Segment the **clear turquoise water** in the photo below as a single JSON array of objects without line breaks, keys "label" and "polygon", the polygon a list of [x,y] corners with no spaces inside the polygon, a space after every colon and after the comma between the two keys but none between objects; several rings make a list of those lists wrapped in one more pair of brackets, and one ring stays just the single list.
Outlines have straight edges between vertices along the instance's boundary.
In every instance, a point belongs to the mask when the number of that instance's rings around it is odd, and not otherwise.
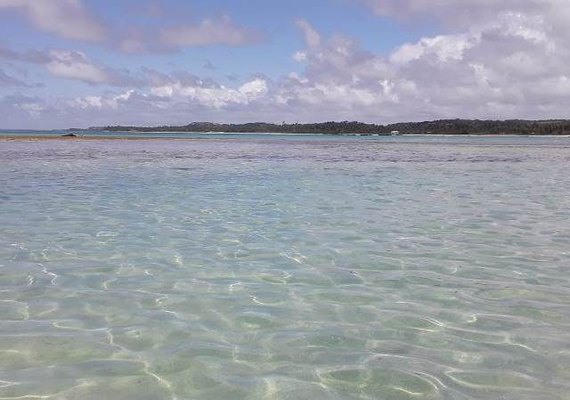
[{"label": "clear turquoise water", "polygon": [[570,399],[570,138],[299,138],[246,136],[238,139],[186,140],[0,141],[0,399]]}]

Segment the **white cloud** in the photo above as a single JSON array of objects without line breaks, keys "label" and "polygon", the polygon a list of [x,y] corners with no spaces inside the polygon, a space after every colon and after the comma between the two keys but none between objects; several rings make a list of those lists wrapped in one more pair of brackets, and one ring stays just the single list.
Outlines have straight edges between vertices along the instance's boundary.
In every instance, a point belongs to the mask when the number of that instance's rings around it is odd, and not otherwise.
[{"label": "white cloud", "polygon": [[49,73],[60,78],[77,80],[91,84],[106,84],[112,86],[122,87],[135,86],[148,86],[155,75],[155,71],[144,69],[140,72],[134,73],[128,70],[115,69],[105,65],[97,63],[91,60],[81,51],[67,50],[35,51],[18,51],[5,47],[0,46],[0,59],[39,65],[44,65]]},{"label": "white cloud", "polygon": [[3,126],[7,128],[16,128],[21,127],[21,121],[24,120],[27,126],[36,126],[35,123],[41,124],[45,122],[44,118],[47,111],[54,111],[44,101],[37,97],[33,97],[20,94],[14,94],[3,97],[0,97],[0,109],[2,113]]},{"label": "white cloud", "polygon": [[294,60],[298,62],[302,62],[306,60],[307,56],[307,53],[303,51],[298,51],[294,53],[293,58]]},{"label": "white cloud", "polygon": [[117,110],[122,103],[126,103],[130,99],[134,92],[134,90],[128,90],[118,95],[104,96],[88,96],[75,98],[75,99],[68,103],[69,106],[85,110],[90,108],[93,109],[103,109],[107,108],[110,109]]},{"label": "white cloud", "polygon": [[224,16],[216,19],[204,19],[201,23],[194,25],[186,25],[163,29],[160,35],[161,42],[167,45],[176,47],[195,46],[217,45],[219,44],[237,46],[257,41],[259,36],[250,30],[236,25],[233,22],[228,16]]},{"label": "white cloud", "polygon": [[[83,0],[0,0],[0,10],[14,10],[24,16],[36,29],[54,34],[67,39],[104,43],[124,53],[163,53],[175,51],[182,47],[190,47],[216,45],[241,46],[259,41],[263,35],[256,30],[237,25],[226,15],[213,18],[206,18],[196,24],[185,24],[177,26],[169,26],[169,22],[164,18],[161,28],[154,26],[138,26],[128,21],[122,26],[117,26],[113,31],[88,10]],[[156,6],[149,2],[146,6],[147,14],[154,18],[163,18],[162,14]]]},{"label": "white cloud", "polygon": [[481,39],[476,36],[472,37],[468,35],[443,35],[430,38],[424,38],[416,43],[406,43],[391,54],[390,61],[396,64],[405,64],[422,58],[431,55],[437,57],[440,61],[457,60],[461,60],[465,51],[475,45]]},{"label": "white cloud", "polygon": [[202,105],[219,109],[234,104],[239,104],[246,105],[264,96],[268,90],[267,82],[264,79],[256,78],[248,82],[237,88],[229,88],[222,85],[207,83],[200,81],[183,83],[179,81],[160,86],[152,87],[150,91],[152,95],[165,99],[173,99],[177,101],[191,101]]},{"label": "white cloud", "polygon": [[46,65],[47,70],[53,75],[59,77],[69,79],[74,79],[95,84],[108,83],[111,79],[104,69],[91,63],[82,52],[72,51],[50,51],[50,60]]},{"label": "white cloud", "polygon": [[255,78],[255,79],[246,83],[239,87],[238,91],[247,97],[248,101],[249,100],[260,97],[266,93],[268,89],[267,82],[263,79],[259,78]]},{"label": "white cloud", "polygon": [[[104,83],[135,89],[126,92],[122,89],[102,95],[86,96],[74,100],[71,108],[64,102],[54,102],[49,117],[54,116],[53,107],[57,107],[69,127],[91,117],[92,124],[130,123],[140,124],[186,123],[193,120],[233,121],[262,120],[276,121],[355,120],[386,122],[448,118],[558,118],[567,116],[570,105],[570,46],[566,43],[570,32],[570,2],[559,0],[497,1],[473,0],[457,1],[371,0],[367,3],[381,14],[406,15],[410,18],[439,18],[445,26],[440,33],[398,46],[388,55],[366,51],[356,41],[341,35],[323,36],[304,20],[296,22],[306,44],[292,55],[295,60],[302,62],[302,69],[275,79],[256,77],[240,84],[227,85],[185,73],[163,73],[145,69],[137,79],[92,62],[83,54],[74,52],[48,55],[48,62],[56,66],[58,75],[93,83]],[[180,46],[205,42],[200,26],[190,33],[191,41],[171,43]],[[457,12],[463,24],[448,24]],[[18,104],[38,104],[33,101],[21,100]],[[7,57],[12,53],[3,49]]]},{"label": "white cloud", "polygon": [[105,30],[102,24],[87,11],[80,0],[0,0],[0,9],[16,9],[23,13],[32,24],[38,29],[58,35],[65,38],[97,42],[104,40],[105,36]]},{"label": "white cloud", "polygon": [[317,47],[321,44],[321,39],[319,34],[306,20],[300,19],[295,22],[299,28],[303,33],[305,42],[308,47]]},{"label": "white cloud", "polygon": [[17,105],[17,107],[26,112],[31,116],[35,118],[39,117],[44,110],[44,106],[40,104],[36,103],[22,103]]},{"label": "white cloud", "polygon": [[552,6],[564,6],[565,0],[441,0],[359,0],[369,6],[379,15],[394,16],[410,19],[430,17],[440,18],[447,24],[454,25],[460,23],[463,27],[466,22],[470,24],[495,18],[499,14],[506,11],[518,13],[523,12],[543,12]]},{"label": "white cloud", "polygon": [[[464,25],[448,24],[449,32],[432,37],[425,37],[414,43],[407,43],[395,49],[388,57],[364,51],[354,41],[338,36],[315,42],[305,39],[307,48],[294,54],[292,58],[306,62],[306,69],[303,75],[288,79],[280,87],[277,97],[280,103],[302,110],[313,110],[313,115],[335,116],[341,118],[386,121],[455,117],[492,118],[536,118],[565,117],[570,103],[570,91],[566,91],[569,79],[570,47],[566,44],[570,23],[570,2],[558,0],[530,0],[526,2],[506,0],[502,2],[479,0],[406,0],[402,1],[370,0],[368,4],[380,14],[413,18],[435,17],[446,21],[460,16]],[[298,26],[306,36],[307,25]]]}]

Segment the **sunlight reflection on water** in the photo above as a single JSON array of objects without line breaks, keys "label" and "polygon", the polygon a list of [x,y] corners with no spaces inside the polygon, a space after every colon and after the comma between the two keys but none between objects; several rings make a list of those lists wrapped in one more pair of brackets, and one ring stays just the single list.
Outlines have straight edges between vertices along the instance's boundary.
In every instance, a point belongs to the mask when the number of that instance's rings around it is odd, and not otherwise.
[{"label": "sunlight reflection on water", "polygon": [[403,140],[276,139],[173,141],[0,141],[0,399],[40,396],[55,399],[98,398],[167,399],[312,398],[325,399],[375,398],[382,399],[565,399],[570,388],[570,289],[568,244],[570,240],[569,148],[557,139],[530,144],[528,139]]}]

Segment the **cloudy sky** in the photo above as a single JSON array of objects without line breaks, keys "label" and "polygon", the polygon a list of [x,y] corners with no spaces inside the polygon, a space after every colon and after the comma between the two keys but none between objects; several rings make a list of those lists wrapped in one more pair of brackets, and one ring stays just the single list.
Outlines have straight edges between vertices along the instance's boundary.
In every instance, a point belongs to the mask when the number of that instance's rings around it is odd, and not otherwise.
[{"label": "cloudy sky", "polygon": [[445,118],[570,118],[570,0],[47,0],[0,0],[0,128],[57,128],[120,124],[150,125],[185,124],[194,121],[234,122],[257,121],[282,122],[311,122],[329,120],[357,120],[380,123]]}]

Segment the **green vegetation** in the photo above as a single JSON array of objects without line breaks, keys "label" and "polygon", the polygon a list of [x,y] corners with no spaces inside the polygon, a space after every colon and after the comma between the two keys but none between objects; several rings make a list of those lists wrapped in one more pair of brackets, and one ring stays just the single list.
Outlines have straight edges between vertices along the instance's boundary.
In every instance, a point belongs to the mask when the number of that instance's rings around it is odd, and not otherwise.
[{"label": "green vegetation", "polygon": [[183,126],[138,127],[134,126],[110,126],[98,129],[110,131],[157,132],[216,132],[239,133],[302,133],[341,134],[361,134],[366,135],[377,134],[388,135],[394,132],[402,134],[432,134],[495,135],[510,134],[533,135],[570,135],[570,120],[541,120],[537,121],[523,120],[508,120],[504,121],[455,119],[420,122],[408,122],[385,125],[369,124],[353,121],[313,123],[307,124],[275,124],[258,122],[241,124],[221,124],[206,122],[196,122]]}]

